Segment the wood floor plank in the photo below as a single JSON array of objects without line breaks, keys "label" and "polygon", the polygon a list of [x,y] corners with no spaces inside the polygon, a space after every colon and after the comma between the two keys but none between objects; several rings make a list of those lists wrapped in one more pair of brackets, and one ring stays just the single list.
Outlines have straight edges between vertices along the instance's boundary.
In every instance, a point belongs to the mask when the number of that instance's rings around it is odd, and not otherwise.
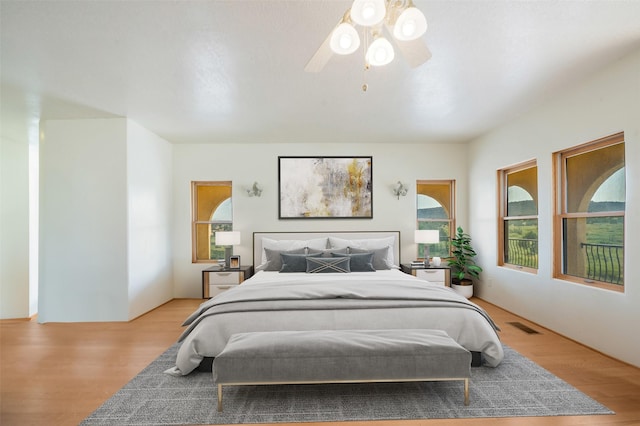
[{"label": "wood floor plank", "polygon": [[[0,320],[0,424],[4,426],[45,425],[76,425],[112,395],[172,344],[182,331],[181,322],[203,301],[199,299],[176,299],[130,322],[124,323],[57,323],[39,324],[34,320]],[[375,426],[435,426],[439,425],[544,426],[552,425],[569,426],[599,425],[612,426],[640,425],[640,369],[610,358],[479,299],[473,299],[487,310],[502,330],[500,335],[503,342],[614,411],[616,415],[519,418],[392,421],[375,422]],[[528,334],[507,322],[519,322],[536,330],[540,334]],[[344,426],[365,426],[373,422],[345,422]],[[304,426],[326,426],[327,423],[305,423]]]}]

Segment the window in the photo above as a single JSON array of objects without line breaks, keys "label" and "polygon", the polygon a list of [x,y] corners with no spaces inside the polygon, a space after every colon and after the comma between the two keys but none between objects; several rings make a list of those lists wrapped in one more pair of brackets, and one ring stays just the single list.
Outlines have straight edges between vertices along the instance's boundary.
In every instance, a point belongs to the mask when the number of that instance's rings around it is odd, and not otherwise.
[{"label": "window", "polygon": [[[451,180],[433,181],[432,180],[426,181],[419,180],[417,183],[417,230],[439,230],[440,243],[429,245],[429,255],[435,257],[450,257],[450,242],[451,236],[455,229],[455,181]],[[424,258],[424,244],[418,244],[418,249],[417,258]]]},{"label": "window", "polygon": [[499,213],[500,223],[499,230],[498,259],[499,265],[508,266],[535,271],[538,267],[538,210],[537,165],[535,160],[498,171],[499,193]]},{"label": "window", "polygon": [[224,247],[215,246],[215,231],[231,231],[233,226],[232,211],[232,189],[231,182],[226,181],[214,182],[194,182],[192,184],[192,262],[215,262],[219,259],[224,259]]},{"label": "window", "polygon": [[554,233],[556,243],[554,254],[554,276],[571,281],[619,291],[624,291],[624,229],[625,207],[625,181],[624,134],[621,133],[554,154],[555,175],[558,179],[555,210]]}]

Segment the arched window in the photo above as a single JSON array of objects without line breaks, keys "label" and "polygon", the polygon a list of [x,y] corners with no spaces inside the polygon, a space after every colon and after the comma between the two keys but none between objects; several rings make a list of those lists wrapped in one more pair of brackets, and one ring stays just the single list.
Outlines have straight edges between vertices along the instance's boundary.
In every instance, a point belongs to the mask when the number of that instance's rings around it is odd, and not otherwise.
[{"label": "arched window", "polygon": [[216,262],[220,259],[224,259],[224,247],[215,245],[215,231],[231,231],[233,227],[232,202],[232,187],[229,181],[217,181],[212,182],[192,182],[192,262]]},{"label": "arched window", "polygon": [[554,276],[571,281],[619,291],[624,290],[624,227],[625,205],[625,155],[624,134],[621,133],[563,151],[554,154],[559,196],[556,196],[554,271]]},{"label": "arched window", "polygon": [[[436,244],[430,244],[428,252],[430,256],[437,257],[450,257],[450,241],[452,233],[455,227],[455,207],[454,198],[455,181],[451,180],[441,181],[423,181],[419,180],[417,183],[417,198],[416,202],[417,210],[417,230],[438,230],[440,242]],[[418,249],[417,258],[424,258],[425,249],[423,244],[418,244]]]}]

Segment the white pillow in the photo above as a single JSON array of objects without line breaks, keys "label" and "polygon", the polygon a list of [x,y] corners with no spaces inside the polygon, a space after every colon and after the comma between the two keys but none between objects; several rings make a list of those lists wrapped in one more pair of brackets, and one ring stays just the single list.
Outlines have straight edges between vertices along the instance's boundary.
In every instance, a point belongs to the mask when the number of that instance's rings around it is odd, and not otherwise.
[{"label": "white pillow", "polygon": [[306,247],[315,249],[322,250],[327,248],[327,237],[307,240],[276,240],[264,237],[262,240],[262,254],[261,265],[266,264],[267,260],[265,249],[266,248],[274,250],[285,251],[293,250]]},{"label": "white pillow", "polygon": [[395,236],[392,236],[383,238],[359,239],[350,240],[329,236],[329,244],[330,248],[337,248],[335,249],[350,247],[370,250],[381,249],[379,248],[389,247],[386,261],[388,265],[395,267],[394,252]]}]

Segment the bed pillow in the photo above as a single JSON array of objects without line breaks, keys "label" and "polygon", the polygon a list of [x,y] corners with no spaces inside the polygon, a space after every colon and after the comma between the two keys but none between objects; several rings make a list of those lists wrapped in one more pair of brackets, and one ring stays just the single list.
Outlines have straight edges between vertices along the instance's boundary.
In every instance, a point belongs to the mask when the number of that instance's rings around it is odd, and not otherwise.
[{"label": "bed pillow", "polygon": [[332,236],[328,237],[329,243],[330,248],[340,248],[348,246],[352,246],[360,248],[378,248],[386,246],[393,246],[395,242],[395,236],[391,236],[382,238],[377,238],[355,239],[350,240],[336,237]]},{"label": "bed pillow", "polygon": [[374,261],[376,257],[375,250],[381,249],[388,247],[387,253],[384,262],[384,268],[381,262],[374,262],[374,266],[378,265],[377,269],[389,269],[397,267],[394,260],[394,252],[395,236],[391,236],[383,238],[357,239],[350,240],[329,236],[329,246],[332,248],[343,248],[345,247],[363,249],[369,251],[374,251]]},{"label": "bed pillow", "polygon": [[262,238],[262,254],[261,265],[266,264],[267,260],[265,250],[268,248],[273,250],[288,251],[307,247],[317,249],[326,249],[328,240],[326,237],[306,240],[276,240],[264,237],[266,238]]},{"label": "bed pillow", "polygon": [[[350,261],[350,268],[351,272],[375,272],[376,270],[373,264],[373,260],[374,252],[364,252],[362,253],[347,254],[346,257],[349,257]],[[334,252],[332,255],[334,257],[344,257],[344,254]]]},{"label": "bed pillow", "polygon": [[309,248],[307,253],[310,254],[321,254],[321,257],[333,257],[332,253],[336,253],[341,255],[344,256],[348,254],[348,249],[346,246],[345,248],[337,249],[330,249],[318,250],[310,248]]},{"label": "bed pillow", "polygon": [[306,254],[306,248],[302,247],[304,248],[300,248],[286,251],[269,249],[270,248],[265,248],[264,251],[266,254],[266,263],[260,266],[258,270],[273,271],[280,271],[282,267],[282,260],[281,255],[282,253],[289,254],[295,254],[302,255]]},{"label": "bed pillow", "polygon": [[293,254],[281,253],[281,259],[282,265],[280,271],[282,273],[306,272],[307,266],[306,262],[306,258],[318,257],[321,255],[319,254],[308,255],[304,254]]},{"label": "bed pillow", "polygon": [[306,259],[306,273],[347,273],[351,272],[350,267],[350,257],[334,257],[330,258],[320,257],[312,257],[308,256]]},{"label": "bed pillow", "polygon": [[377,249],[364,249],[353,247],[348,248],[350,254],[359,254],[372,252],[373,256],[372,263],[374,268],[377,270],[384,270],[393,269],[394,265],[390,263],[388,257],[389,247],[385,247]]}]

